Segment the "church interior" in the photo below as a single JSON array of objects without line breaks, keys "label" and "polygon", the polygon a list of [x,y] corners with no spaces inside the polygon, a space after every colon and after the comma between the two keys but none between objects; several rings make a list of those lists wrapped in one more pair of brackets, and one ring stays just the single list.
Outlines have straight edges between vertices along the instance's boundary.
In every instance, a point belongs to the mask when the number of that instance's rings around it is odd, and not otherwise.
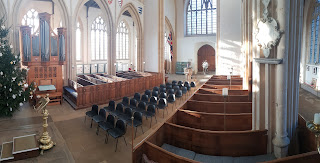
[{"label": "church interior", "polygon": [[0,0],[0,162],[41,162],[140,163],[175,163],[190,162],[218,163],[264,162],[277,163],[320,162],[320,71],[317,75],[320,61],[319,25],[320,17],[320,0]]}]

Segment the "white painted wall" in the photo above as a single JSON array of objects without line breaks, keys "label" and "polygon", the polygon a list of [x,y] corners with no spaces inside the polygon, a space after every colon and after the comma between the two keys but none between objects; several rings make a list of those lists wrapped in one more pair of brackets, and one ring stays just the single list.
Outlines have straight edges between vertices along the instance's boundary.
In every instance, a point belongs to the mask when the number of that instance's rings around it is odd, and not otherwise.
[{"label": "white painted wall", "polygon": [[177,32],[176,30],[177,38],[177,62],[187,62],[192,59],[192,64],[191,64],[196,74],[198,69],[197,60],[197,53],[198,51],[202,46],[207,44],[212,46],[215,50],[216,48],[216,36],[194,36],[196,37],[190,36],[185,36],[184,31],[184,27],[186,22],[185,20],[186,8],[185,1],[181,0],[177,0],[176,2],[177,4],[177,8],[176,6],[177,12]]},{"label": "white painted wall", "polygon": [[145,15],[144,20],[146,22],[144,29],[144,50],[145,58],[144,58],[146,63],[145,66],[145,71],[158,72],[158,32],[159,28],[158,21],[159,23],[158,6],[158,0],[145,0],[144,15]]},{"label": "white painted wall", "polygon": [[217,60],[217,74],[229,74],[232,66],[233,68],[233,74],[237,75],[242,74],[241,65],[241,8],[241,0],[220,0],[220,32],[219,45],[218,43],[219,52]]},{"label": "white painted wall", "polygon": [[175,34],[175,25],[176,27],[175,20],[175,0],[164,0],[164,12],[165,16],[169,19]]}]

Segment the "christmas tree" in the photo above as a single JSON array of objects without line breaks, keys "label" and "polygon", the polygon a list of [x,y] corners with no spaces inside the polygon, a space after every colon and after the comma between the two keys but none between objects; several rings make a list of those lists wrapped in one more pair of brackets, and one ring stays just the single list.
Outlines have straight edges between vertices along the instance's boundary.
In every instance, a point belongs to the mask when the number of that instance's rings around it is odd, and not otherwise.
[{"label": "christmas tree", "polygon": [[4,22],[4,17],[0,21],[0,117],[7,116],[12,116],[15,111],[19,109],[19,107],[23,105],[23,103],[29,100],[30,95],[32,98],[31,92],[34,86],[26,84],[26,80],[27,70],[21,68],[20,58],[20,54],[14,55],[12,52],[12,45],[9,45],[8,38],[9,29],[5,27]]}]

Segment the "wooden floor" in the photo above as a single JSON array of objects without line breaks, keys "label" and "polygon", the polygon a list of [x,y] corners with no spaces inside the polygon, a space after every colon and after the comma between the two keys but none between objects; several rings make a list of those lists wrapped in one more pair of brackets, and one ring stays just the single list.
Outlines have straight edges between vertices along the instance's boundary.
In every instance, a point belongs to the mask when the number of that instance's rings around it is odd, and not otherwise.
[{"label": "wooden floor", "polygon": [[[45,155],[17,162],[51,162],[55,163],[74,162],[101,162],[108,163],[120,162],[122,163],[131,162],[131,132],[129,128],[125,137],[127,141],[128,145],[127,147],[122,139],[119,139],[118,149],[116,153],[114,151],[116,141],[109,137],[109,144],[104,144],[105,134],[102,130],[97,137],[95,133],[97,125],[95,123],[91,129],[90,126],[90,121],[88,118],[86,123],[84,123],[84,115],[90,108],[75,111],[67,102],[63,101],[62,106],[47,106],[50,114],[48,120],[49,124],[48,131],[53,140],[57,145],[52,149],[43,153]],[[13,137],[32,134],[36,134],[39,138],[42,130],[42,118],[40,113],[36,113],[27,103],[11,118],[0,118],[0,143],[10,141]],[[149,129],[150,120],[143,119],[143,123],[144,135],[139,127],[138,129],[137,137],[134,141],[134,146],[140,142],[155,129],[164,122],[167,117],[173,113],[171,109],[168,109],[169,113],[165,113],[165,118],[162,118],[162,109],[157,116],[158,123],[156,124],[153,119],[152,127]],[[205,82],[212,75],[196,75],[195,78],[201,82]],[[184,80],[184,75],[169,75],[169,80]],[[177,108],[180,105],[176,105]]]}]

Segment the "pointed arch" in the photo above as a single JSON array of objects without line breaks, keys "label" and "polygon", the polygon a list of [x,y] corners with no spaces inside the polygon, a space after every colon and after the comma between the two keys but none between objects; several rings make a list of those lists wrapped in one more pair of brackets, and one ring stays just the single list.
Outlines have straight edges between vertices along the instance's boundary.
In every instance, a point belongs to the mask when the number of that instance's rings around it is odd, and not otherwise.
[{"label": "pointed arch", "polygon": [[2,0],[0,0],[0,18],[4,17],[6,21],[7,12],[4,4],[2,1]]},{"label": "pointed arch", "polygon": [[128,11],[131,15],[134,22],[135,22],[137,33],[137,70],[142,72],[143,68],[144,54],[142,46],[143,40],[143,30],[142,23],[140,17],[140,15],[136,9],[136,7],[131,3],[127,3],[127,4],[123,6],[117,18],[117,25],[121,20],[121,16],[124,12],[128,10]]}]

